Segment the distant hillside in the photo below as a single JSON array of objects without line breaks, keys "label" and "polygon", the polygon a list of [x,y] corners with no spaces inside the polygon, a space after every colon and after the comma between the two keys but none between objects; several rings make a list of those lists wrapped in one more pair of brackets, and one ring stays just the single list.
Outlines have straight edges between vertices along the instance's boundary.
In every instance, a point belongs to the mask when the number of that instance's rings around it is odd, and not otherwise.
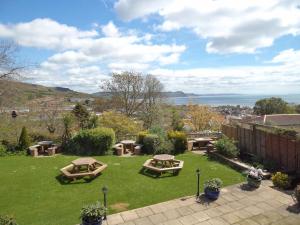
[{"label": "distant hillside", "polygon": [[[169,98],[172,97],[185,97],[194,96],[198,96],[197,94],[189,93],[185,93],[181,91],[177,91],[175,92],[163,92],[161,93],[163,97]],[[92,95],[99,97],[109,97],[111,96],[110,92],[97,92],[92,94]]]},{"label": "distant hillside", "polygon": [[39,104],[42,102],[53,102],[68,103],[70,98],[89,98],[93,96],[83,93],[73,91],[67,88],[59,87],[47,87],[39,85],[33,84],[24,83],[15,81],[5,81],[1,80],[0,83],[0,105],[6,107],[11,107],[26,106],[30,105]]}]

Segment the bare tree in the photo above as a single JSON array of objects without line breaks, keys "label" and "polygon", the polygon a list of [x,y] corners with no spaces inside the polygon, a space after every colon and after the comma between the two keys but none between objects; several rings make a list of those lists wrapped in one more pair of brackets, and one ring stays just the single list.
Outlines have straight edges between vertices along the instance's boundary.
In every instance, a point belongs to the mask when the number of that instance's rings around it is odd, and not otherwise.
[{"label": "bare tree", "polygon": [[0,80],[3,79],[10,79],[16,77],[20,75],[20,71],[25,67],[18,65],[18,64],[16,60],[16,52],[18,51],[18,47],[14,42],[8,41],[0,41]]},{"label": "bare tree", "polygon": [[101,86],[102,90],[106,91],[111,93],[113,100],[117,103],[127,116],[132,116],[140,108],[143,103],[143,101],[141,98],[143,94],[144,80],[140,73],[130,72],[123,72],[119,74],[114,72],[111,79],[103,81]]},{"label": "bare tree", "polygon": [[143,105],[142,116],[145,124],[144,124],[146,128],[150,128],[153,124],[153,123],[159,116],[159,107],[162,97],[163,86],[159,80],[155,77],[152,75],[147,75],[144,80],[144,88]]},{"label": "bare tree", "polygon": [[140,73],[132,72],[125,72],[118,74],[116,73],[112,74],[112,79],[103,81],[102,85],[102,89],[108,92],[112,95],[112,99],[117,103],[124,113],[128,116],[136,115],[139,114],[144,121],[146,127],[150,127],[158,115],[158,107],[162,96],[161,95],[163,88],[163,86],[159,80],[155,77],[151,75],[144,76]]}]

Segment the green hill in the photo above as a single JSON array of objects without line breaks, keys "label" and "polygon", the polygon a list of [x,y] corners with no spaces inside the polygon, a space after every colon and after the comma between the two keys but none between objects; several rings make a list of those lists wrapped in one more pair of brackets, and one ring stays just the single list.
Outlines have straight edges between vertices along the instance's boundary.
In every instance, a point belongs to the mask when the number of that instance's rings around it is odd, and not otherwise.
[{"label": "green hill", "polygon": [[55,102],[64,104],[68,104],[71,98],[89,98],[94,97],[88,94],[73,91],[67,88],[59,87],[47,87],[39,85],[32,84],[15,81],[11,81],[1,80],[0,83],[0,106],[5,107],[11,107],[30,106],[38,104],[42,102]]}]

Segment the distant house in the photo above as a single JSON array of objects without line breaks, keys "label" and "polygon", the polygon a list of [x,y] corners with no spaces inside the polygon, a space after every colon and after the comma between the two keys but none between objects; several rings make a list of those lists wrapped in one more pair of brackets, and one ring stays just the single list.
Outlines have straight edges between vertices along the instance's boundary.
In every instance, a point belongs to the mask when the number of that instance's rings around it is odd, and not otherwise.
[{"label": "distant house", "polygon": [[90,104],[88,103],[92,102],[96,100],[93,98],[79,98],[74,97],[67,99],[70,101],[68,102],[75,103],[81,103]]},{"label": "distant house", "polygon": [[282,126],[300,126],[300,114],[274,114],[270,115],[265,115],[257,117],[249,121],[249,122],[254,123],[265,125]]}]

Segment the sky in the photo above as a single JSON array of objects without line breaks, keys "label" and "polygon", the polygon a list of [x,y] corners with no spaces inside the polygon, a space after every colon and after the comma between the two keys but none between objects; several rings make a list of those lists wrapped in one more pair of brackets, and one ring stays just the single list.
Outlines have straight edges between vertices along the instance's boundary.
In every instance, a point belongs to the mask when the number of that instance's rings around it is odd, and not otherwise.
[{"label": "sky", "polygon": [[42,0],[0,0],[0,39],[14,41],[19,45],[18,60],[34,66],[25,74],[27,82],[50,86],[66,87],[78,91],[90,93],[100,91],[100,85],[102,81],[110,78],[112,72],[133,71],[156,76],[164,85],[166,91],[183,91],[189,93],[208,94],[219,93],[268,94],[300,94],[300,0],[184,0]]}]

